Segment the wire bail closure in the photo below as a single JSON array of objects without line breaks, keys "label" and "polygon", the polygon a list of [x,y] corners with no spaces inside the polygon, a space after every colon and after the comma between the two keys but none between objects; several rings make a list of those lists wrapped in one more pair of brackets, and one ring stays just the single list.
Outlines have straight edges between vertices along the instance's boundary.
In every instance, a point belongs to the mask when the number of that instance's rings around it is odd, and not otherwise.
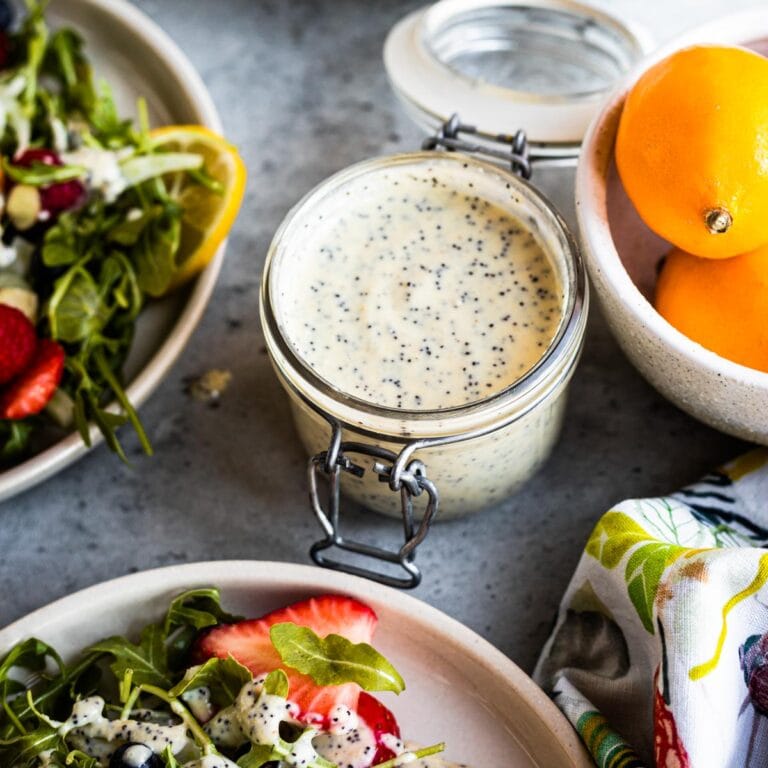
[{"label": "wire bail closure", "polygon": [[[426,477],[426,468],[420,460],[410,458],[413,449],[412,445],[407,446],[398,454],[378,446],[355,442],[341,442],[342,432],[339,424],[333,423],[329,449],[314,456],[308,462],[308,476],[310,500],[313,510],[326,536],[312,545],[310,555],[315,563],[324,567],[368,578],[387,585],[407,589],[415,588],[421,582],[422,574],[415,562],[416,549],[425,538],[439,506],[439,496],[436,486]],[[372,471],[376,473],[380,482],[387,483],[392,491],[400,493],[404,543],[397,551],[346,539],[342,534],[339,520],[341,475],[343,471],[361,479],[367,470],[350,459],[350,454],[366,455],[374,459]],[[328,557],[324,552],[332,548],[399,566],[406,572],[406,576],[398,577]],[[428,503],[423,516],[417,527],[413,511],[413,498],[424,492],[428,494]],[[324,509],[320,496],[318,478],[322,473],[329,481],[328,510]]]},{"label": "wire bail closure", "polygon": [[431,150],[441,147],[450,151],[459,151],[489,157],[497,161],[501,160],[508,164],[513,173],[527,180],[531,178],[532,166],[530,152],[526,134],[524,130],[518,130],[512,135],[499,135],[484,141],[470,141],[460,137],[461,133],[479,137],[477,127],[461,123],[458,113],[454,113],[440,128],[434,136],[426,138],[422,144],[422,150]]}]

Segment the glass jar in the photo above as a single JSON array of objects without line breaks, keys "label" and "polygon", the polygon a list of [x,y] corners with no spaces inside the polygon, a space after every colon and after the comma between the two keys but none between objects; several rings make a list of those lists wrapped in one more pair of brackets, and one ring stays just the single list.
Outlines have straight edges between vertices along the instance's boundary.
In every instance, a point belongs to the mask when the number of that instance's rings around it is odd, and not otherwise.
[{"label": "glass jar", "polygon": [[[587,283],[580,253],[565,223],[544,196],[527,182],[534,161],[574,162],[587,121],[608,86],[644,52],[639,37],[609,16],[567,0],[445,0],[404,18],[392,31],[385,46],[385,63],[395,91],[409,112],[424,126],[443,126],[421,151],[367,160],[340,171],[310,192],[289,212],[274,237],[267,256],[261,290],[260,314],[268,351],[275,372],[289,397],[296,429],[308,453],[311,504],[326,536],[311,549],[317,563],[403,587],[414,587],[422,578],[413,557],[439,507],[441,519],[472,513],[501,501],[517,490],[546,461],[556,442],[564,415],[567,387],[583,345],[588,303]],[[561,290],[559,323],[536,362],[508,385],[459,404],[434,409],[398,407],[360,396],[345,378],[354,365],[365,366],[365,359],[340,367],[341,376],[321,375],[294,339],[290,328],[297,315],[314,312],[313,322],[324,322],[322,310],[287,303],[288,286],[307,271],[301,259],[320,219],[338,217],[354,188],[388,170],[427,168],[441,179],[447,174],[464,194],[469,189],[523,224],[551,263]],[[340,526],[340,494],[370,509],[403,518],[405,541],[396,552],[344,538]],[[405,578],[359,565],[359,556],[387,562],[407,571]],[[476,128],[461,124],[453,110],[480,119]],[[354,559],[332,560],[325,550],[342,549]],[[509,135],[503,132],[521,125],[532,132]],[[321,493],[320,477],[330,480],[327,498]]]},{"label": "glass jar", "polygon": [[[310,456],[326,456],[335,427],[345,445],[344,455],[357,454],[355,466],[365,470],[361,478],[353,472],[341,472],[341,492],[366,507],[387,514],[400,514],[391,483],[379,482],[383,473],[373,467],[384,457],[360,455],[362,446],[381,448],[400,459],[403,471],[416,460],[439,491],[441,518],[476,512],[509,496],[536,471],[553,449],[562,421],[567,385],[581,351],[587,313],[587,286],[580,254],[564,222],[550,204],[526,181],[494,165],[462,154],[431,151],[385,157],[359,163],[325,180],[294,207],[276,233],[267,256],[261,295],[261,317],[270,358],[281,382],[289,395],[296,428]],[[427,168],[439,178],[444,169],[448,176],[460,178],[481,197],[525,223],[550,260],[563,291],[561,315],[554,337],[538,362],[514,384],[483,399],[447,409],[411,411],[376,405],[351,395],[339,384],[321,378],[296,349],[287,330],[282,285],[302,272],[303,245],[312,235],[312,224],[337,208],[349,187],[387,168]]]}]

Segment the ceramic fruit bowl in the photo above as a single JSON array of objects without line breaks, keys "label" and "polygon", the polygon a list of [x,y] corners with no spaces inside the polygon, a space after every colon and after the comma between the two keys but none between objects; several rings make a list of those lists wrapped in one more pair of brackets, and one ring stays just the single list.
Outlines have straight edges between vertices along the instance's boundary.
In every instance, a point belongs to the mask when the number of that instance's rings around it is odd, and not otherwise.
[{"label": "ceramic fruit bowl", "polygon": [[643,376],[666,398],[697,419],[733,436],[768,445],[768,374],[732,362],[708,350],[676,330],[652,306],[658,260],[672,248],[644,225],[625,193],[614,163],[614,142],[626,94],[643,71],[678,48],[697,43],[744,45],[768,56],[768,17],[762,9],[730,16],[693,31],[663,47],[635,68],[609,99],[594,120],[584,140],[576,181],[576,210],[585,259],[601,308],[620,346]]}]

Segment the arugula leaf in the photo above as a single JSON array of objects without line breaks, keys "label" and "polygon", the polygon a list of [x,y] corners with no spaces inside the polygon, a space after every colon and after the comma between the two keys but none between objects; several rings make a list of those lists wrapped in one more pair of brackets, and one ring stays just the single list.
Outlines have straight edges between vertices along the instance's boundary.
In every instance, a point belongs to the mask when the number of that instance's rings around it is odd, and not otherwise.
[{"label": "arugula leaf", "polygon": [[48,301],[46,312],[52,338],[62,341],[75,343],[88,340],[102,329],[109,318],[109,312],[104,302],[103,294],[94,278],[83,264],[76,264],[57,282],[55,291]]},{"label": "arugula leaf", "polygon": [[[5,719],[0,712],[0,737],[7,739],[18,733],[25,733],[24,727],[18,728],[19,723],[33,717],[37,720],[36,711],[49,715],[56,712],[62,700],[67,697],[68,703],[82,693],[88,694],[93,691],[94,676],[98,674],[95,664],[99,658],[99,654],[86,654],[74,664],[60,668],[59,673],[51,677],[46,674],[38,674],[33,684],[34,700],[31,707],[25,697],[19,696],[11,700],[6,698],[4,702]],[[3,685],[9,693],[11,688],[9,680],[4,680]],[[16,684],[12,687],[18,694],[25,688]],[[51,654],[56,653],[50,648]]]},{"label": "arugula leaf", "polygon": [[28,446],[31,435],[34,429],[34,422],[31,420],[16,420],[12,421],[4,420],[0,420],[0,462],[7,461],[23,454]]},{"label": "arugula leaf", "polygon": [[12,766],[24,766],[31,765],[37,762],[37,756],[43,751],[60,748],[63,742],[57,731],[47,724],[42,724],[36,729],[0,743],[0,753],[3,765]]},{"label": "arugula leaf", "polygon": [[88,116],[92,130],[100,144],[106,147],[118,148],[136,143],[136,139],[130,119],[120,119],[114,100],[111,89],[108,83],[102,80],[99,84],[98,93],[94,97]]},{"label": "arugula leaf", "polygon": [[45,266],[50,267],[68,266],[78,261],[83,256],[78,251],[74,220],[71,214],[65,213],[60,216],[56,224],[51,227],[46,234],[42,249],[42,260]]},{"label": "arugula leaf", "polygon": [[206,686],[211,692],[212,700],[221,707],[227,707],[233,703],[243,686],[252,680],[252,673],[230,655],[227,659],[211,658],[185,677],[168,691],[169,695],[175,697],[179,697],[185,692]]},{"label": "arugula leaf", "polygon": [[154,206],[147,210],[143,211],[136,210],[138,214],[130,218],[126,218],[122,221],[118,223],[107,233],[107,237],[110,242],[116,243],[122,246],[131,246],[135,245],[147,225],[160,214],[162,210],[160,206]]},{"label": "arugula leaf", "polygon": [[221,608],[219,590],[213,587],[206,587],[189,590],[177,596],[170,604],[164,622],[164,630],[169,639],[168,647],[169,665],[172,669],[179,669],[186,663],[189,649],[197,636],[199,630],[221,623],[233,623],[243,618],[228,613]]},{"label": "arugula leaf", "polygon": [[19,40],[26,53],[26,60],[21,68],[25,81],[25,88],[21,95],[21,102],[29,118],[33,116],[40,71],[45,55],[48,42],[48,30],[44,17],[45,3],[32,3],[20,33]]},{"label": "arugula leaf", "polygon": [[176,258],[181,236],[181,218],[167,206],[160,215],[150,221],[142,231],[138,240],[131,251],[131,256],[136,266],[140,288],[151,296],[160,297],[167,291],[177,270]]},{"label": "arugula leaf", "polygon": [[266,693],[284,698],[288,697],[289,689],[289,682],[287,676],[283,670],[279,669],[271,672],[267,675],[263,684],[263,689]]},{"label": "arugula leaf", "polygon": [[89,647],[86,652],[107,654],[114,657],[110,667],[116,678],[121,679],[129,669],[132,670],[132,679],[135,685],[151,685],[166,689],[170,688],[173,684],[168,675],[168,668],[165,635],[161,625],[151,624],[142,629],[139,644],[134,644],[125,638],[118,636],[103,639]]},{"label": "arugula leaf", "polygon": [[21,668],[32,672],[45,670],[50,657],[61,670],[64,666],[62,660],[53,648],[42,641],[35,638],[30,638],[15,645],[0,662],[0,680],[6,680],[12,669]]},{"label": "arugula leaf", "polygon": [[106,302],[110,297],[113,301],[109,306],[111,314],[120,312],[124,320],[129,321],[135,320],[144,305],[144,298],[139,286],[137,276],[131,264],[123,254],[116,251],[105,258],[102,263],[99,275],[99,282],[102,287],[102,293]]},{"label": "arugula leaf", "polygon": [[91,113],[96,98],[93,83],[92,69],[84,52],[84,43],[82,37],[72,29],[64,27],[54,32],[48,41],[41,68],[45,74],[56,79],[60,85],[61,94],[67,112],[74,112],[86,116]]},{"label": "arugula leaf", "polygon": [[274,624],[270,630],[270,637],[284,664],[310,676],[319,686],[338,685],[353,682],[368,691],[392,691],[400,694],[405,688],[405,682],[392,664],[370,645],[365,643],[355,644],[340,635],[331,634],[322,639],[310,629],[290,622]]},{"label": "arugula leaf", "polygon": [[99,760],[79,750],[71,750],[66,756],[63,763],[67,766],[75,766],[75,768],[99,768],[100,764]]},{"label": "arugula leaf", "polygon": [[271,745],[251,744],[251,749],[237,760],[237,765],[243,768],[260,768],[268,763],[280,761],[284,755],[273,746]]},{"label": "arugula leaf", "polygon": [[180,768],[180,765],[176,759],[174,755],[170,746],[167,746],[163,752],[161,756],[165,763],[166,768]]},{"label": "arugula leaf", "polygon": [[203,587],[185,591],[173,599],[170,604],[165,619],[165,632],[169,633],[178,626],[190,625],[198,630],[221,623],[233,623],[242,620],[241,616],[231,614],[222,609],[220,603],[220,591],[214,587]]}]

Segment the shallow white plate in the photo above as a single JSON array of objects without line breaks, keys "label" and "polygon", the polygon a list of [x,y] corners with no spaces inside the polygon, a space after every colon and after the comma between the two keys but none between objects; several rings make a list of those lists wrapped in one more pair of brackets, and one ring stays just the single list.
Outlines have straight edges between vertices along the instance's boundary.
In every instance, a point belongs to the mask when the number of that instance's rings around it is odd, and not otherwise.
[{"label": "shallow white plate", "polygon": [[221,589],[223,606],[233,612],[253,617],[303,598],[328,592],[349,594],[368,603],[380,617],[374,645],[393,662],[406,680],[407,690],[398,697],[387,694],[381,696],[397,717],[404,737],[425,745],[443,741],[447,742],[446,758],[469,763],[474,768],[587,768],[592,765],[572,728],[547,696],[510,660],[475,633],[444,614],[403,593],[358,578],[303,565],[247,561],[224,561],[174,566],[130,575],[86,589],[44,607],[0,631],[0,653],[4,653],[15,643],[32,635],[52,644],[67,658],[97,639],[117,633],[136,634],[142,626],[161,617],[171,597],[186,588],[215,585]]},{"label": "shallow white plate", "polygon": [[[48,17],[53,26],[69,25],[75,28],[86,40],[86,51],[94,67],[97,79],[105,79],[113,89],[121,114],[134,115],[136,99],[143,95],[147,100],[153,125],[172,123],[197,123],[221,133],[221,122],[206,87],[188,60],[176,45],[151,19],[124,0],[57,0],[51,5]],[[135,406],[141,405],[159,384],[179,355],[200,319],[209,299],[222,263],[224,248],[223,244],[216,256],[201,275],[190,286],[163,300],[149,304],[140,317],[134,342],[125,370],[128,397]],[[0,502],[44,480],[84,455],[87,450],[78,434],[46,440],[40,450],[22,463],[0,472]],[[92,442],[100,443],[100,434],[94,426],[91,431]]]}]

